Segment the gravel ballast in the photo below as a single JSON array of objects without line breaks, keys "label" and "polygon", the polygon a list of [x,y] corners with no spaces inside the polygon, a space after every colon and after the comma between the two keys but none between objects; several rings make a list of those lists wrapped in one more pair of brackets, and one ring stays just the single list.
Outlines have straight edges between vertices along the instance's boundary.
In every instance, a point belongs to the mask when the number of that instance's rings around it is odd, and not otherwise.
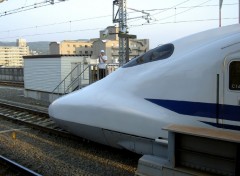
[{"label": "gravel ballast", "polygon": [[[13,160],[30,169],[43,175],[87,175],[91,176],[106,175],[134,175],[137,165],[138,160],[141,156],[135,154],[124,150],[120,150],[84,140],[80,139],[76,140],[69,139],[51,134],[48,134],[38,130],[28,128],[28,127],[11,122],[0,118],[0,132],[13,129],[21,129],[16,132],[16,139],[12,139],[11,132],[6,132],[0,133],[0,154]],[[29,98],[25,98],[23,95],[23,89],[19,88],[4,87],[0,87],[0,99],[5,101],[21,103],[31,106],[39,106],[47,109],[49,103],[36,100]]]}]

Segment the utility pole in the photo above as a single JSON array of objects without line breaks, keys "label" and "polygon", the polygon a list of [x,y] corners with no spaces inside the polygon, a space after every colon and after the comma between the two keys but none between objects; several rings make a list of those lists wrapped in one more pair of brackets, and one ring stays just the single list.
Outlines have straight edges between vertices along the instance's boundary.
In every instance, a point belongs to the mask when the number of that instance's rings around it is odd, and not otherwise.
[{"label": "utility pole", "polygon": [[[125,38],[121,35],[127,34],[127,13],[126,0],[114,0],[113,3],[113,23],[119,23],[119,63],[121,67],[126,61],[125,62],[126,55],[126,51],[125,49],[127,45]],[[117,6],[117,10],[115,9]]]},{"label": "utility pole", "polygon": [[[113,3],[113,23],[119,23],[119,30],[118,34],[119,40],[119,65],[121,66],[127,62],[129,61],[129,39],[135,39],[136,37],[136,35],[132,35],[128,34],[127,19],[127,9],[126,0],[114,0]],[[135,11],[140,12],[146,15],[145,19],[149,22],[150,18],[150,14],[143,11],[138,10],[130,8],[128,8]],[[118,9],[115,9],[116,8]]]},{"label": "utility pole", "polygon": [[240,23],[240,0],[239,1],[239,25]]},{"label": "utility pole", "polygon": [[221,27],[221,11],[223,0],[219,0],[219,27]]}]

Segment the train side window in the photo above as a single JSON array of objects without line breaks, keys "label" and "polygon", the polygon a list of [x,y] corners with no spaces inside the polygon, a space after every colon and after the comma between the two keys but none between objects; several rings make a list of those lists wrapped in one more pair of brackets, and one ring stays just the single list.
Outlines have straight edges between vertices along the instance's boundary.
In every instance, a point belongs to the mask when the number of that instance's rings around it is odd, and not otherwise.
[{"label": "train side window", "polygon": [[230,63],[229,70],[229,89],[232,90],[240,90],[240,61],[234,61]]},{"label": "train side window", "polygon": [[131,67],[142,64],[146,63],[160,60],[165,59],[169,57],[173,54],[174,49],[174,45],[172,44],[167,44],[160,46],[151,50],[133,59],[124,65],[123,68]]}]

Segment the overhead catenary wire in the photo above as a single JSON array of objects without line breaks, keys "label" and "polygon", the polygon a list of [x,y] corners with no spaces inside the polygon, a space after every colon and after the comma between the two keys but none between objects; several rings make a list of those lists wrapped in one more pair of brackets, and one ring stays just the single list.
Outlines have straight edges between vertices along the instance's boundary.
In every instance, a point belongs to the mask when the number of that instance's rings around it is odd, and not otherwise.
[{"label": "overhead catenary wire", "polygon": [[0,13],[0,17],[7,16],[5,15],[10,15],[12,14],[21,12],[30,10],[38,8],[47,6],[63,2],[67,1],[69,0],[60,0],[56,2],[53,1],[55,0],[47,0],[45,1],[36,3],[29,5],[26,6],[26,5],[19,8],[18,8],[11,10],[5,11]]},{"label": "overhead catenary wire", "polygon": [[[170,9],[174,8],[187,2],[191,0],[186,0],[182,2],[171,7],[172,8],[167,8],[162,11],[155,14],[151,14],[151,17],[154,15],[162,13],[169,10]],[[134,21],[138,21],[142,19],[138,19],[134,20]],[[132,21],[132,22],[133,22],[133,21]]]},{"label": "overhead catenary wire", "polygon": [[[178,15],[186,12],[192,10],[196,8],[196,6],[192,6],[194,7],[191,7],[183,11],[170,16],[163,18],[154,20],[157,21],[164,20],[170,18],[174,16],[177,16]],[[206,0],[208,1],[203,1],[205,2],[198,4],[201,5],[207,3],[213,0]]]},{"label": "overhead catenary wire", "polygon": [[12,29],[0,31],[0,33],[6,33],[11,32],[24,30],[31,29],[41,28],[46,27],[58,25],[65,24],[80,22],[82,21],[93,20],[102,18],[111,17],[111,15],[102,15],[104,16],[99,16],[95,17],[85,18],[74,20],[66,21],[62,22],[52,23],[41,25],[32,26],[28,27],[20,28]]},{"label": "overhead catenary wire", "polygon": [[[165,12],[167,10],[180,9],[184,9],[192,7],[197,8],[213,7],[219,7],[219,4],[211,4],[209,5],[202,5],[188,6],[172,7],[167,8],[151,9],[147,9],[143,11],[145,12],[160,11],[161,11],[161,13]],[[227,3],[223,4],[223,6],[235,6],[239,4],[237,3]],[[131,24],[133,21],[130,21]],[[139,20],[138,18],[137,21]]]},{"label": "overhead catenary wire", "polygon": [[[160,19],[156,19],[150,23],[138,24],[129,26],[130,28],[135,27],[139,27],[145,25],[165,24],[176,23],[198,22],[211,21],[215,21],[219,19],[202,19],[190,20],[186,20],[170,22],[160,22],[164,19],[167,19],[172,17],[186,12],[191,10],[195,8],[204,7],[219,6],[217,5],[202,5],[212,0],[210,0],[206,1],[198,5],[191,6],[187,7],[188,6],[183,7],[179,6],[189,1],[191,0],[185,0],[187,1],[183,1],[183,2],[171,7],[172,8],[153,9],[145,10],[143,11],[152,11],[161,10],[161,14],[163,11],[162,9],[165,11],[178,7],[176,8],[183,8],[181,9],[187,8],[187,10],[183,11],[173,15]],[[81,19],[74,20],[62,22],[53,23],[41,25],[34,26],[23,28],[14,29],[8,30],[0,31],[0,33],[8,32],[9,33],[15,31],[17,31],[31,29],[37,30],[36,29],[44,27],[46,27],[63,24],[70,24],[86,20],[91,20],[103,18],[107,17],[111,17],[111,15],[105,15],[103,16],[93,17]],[[84,29],[72,29],[70,25],[70,30],[67,30],[55,32],[37,33],[35,32],[35,34],[24,34],[20,36],[23,37],[30,37],[43,35],[47,35],[63,33],[67,33],[84,31],[91,30],[96,30],[106,28],[104,27],[100,28]],[[18,36],[5,36],[1,38],[0,39],[15,38],[19,37],[20,35]],[[229,20],[238,19],[234,17],[233,17],[231,18],[223,18],[223,20]],[[235,5],[238,3],[233,3],[231,4],[225,4],[228,5]],[[157,15],[160,13],[156,13],[152,15]]]},{"label": "overhead catenary wire", "polygon": [[[219,4],[211,4],[209,5],[201,5],[189,6],[185,6],[175,7],[175,8],[180,9],[184,9],[192,7],[200,8],[209,7],[219,7]],[[161,8],[157,9],[151,9],[143,10],[147,12],[147,11],[151,12],[149,11],[159,11],[163,10],[161,11],[168,9],[168,10],[175,9],[173,8]],[[224,6],[229,6],[238,5],[238,3],[230,3],[226,4],[226,3],[222,5]]]},{"label": "overhead catenary wire", "polygon": [[[194,9],[198,7],[200,7],[204,4],[208,3],[209,2],[213,0],[208,0],[206,1],[205,1],[199,4],[194,6],[190,6],[185,10],[178,13],[176,13],[176,10],[174,15],[172,15],[159,19],[155,19],[153,20],[154,22],[159,21],[162,21],[168,19],[172,17],[175,17],[176,19],[176,16],[189,11]],[[134,25],[137,26],[142,26],[150,23],[143,23],[139,25]],[[176,7],[178,5],[176,5],[170,8],[167,9],[172,9]],[[159,14],[160,13],[156,13],[152,15],[151,16]],[[131,27],[133,27],[133,25],[128,26]],[[149,22],[152,23],[153,23],[153,22]],[[163,12],[162,10],[161,12]]]},{"label": "overhead catenary wire", "polygon": [[[70,33],[78,32],[89,31],[95,30],[95,31],[103,29],[105,27],[100,27],[98,28],[93,28],[83,29],[69,30],[53,32],[39,33],[31,34],[21,35],[21,37],[31,37],[45,35],[57,34]],[[4,39],[13,38],[19,38],[19,36],[11,36],[7,37],[4,37],[0,38],[0,40]]]},{"label": "overhead catenary wire", "polygon": [[[172,22],[174,21],[161,22],[149,23],[137,25],[131,25],[130,28],[133,28],[142,26],[146,25],[144,26],[153,25],[157,25],[172,24],[185,23],[200,22],[214,21],[218,21],[220,19],[216,18],[211,18],[213,19],[203,19],[187,20],[183,20]],[[237,17],[234,17],[230,18],[221,18],[224,20],[235,20],[239,18]]]},{"label": "overhead catenary wire", "polygon": [[[0,31],[0,33],[6,33],[18,31],[30,29],[33,29],[47,27],[51,26],[64,24],[73,23],[84,21],[91,20],[99,19],[113,16],[111,15],[102,15],[104,16],[99,16],[95,17],[85,18],[74,20],[65,21],[61,22],[45,24],[41,25],[30,26],[28,27],[12,29]],[[199,6],[194,6],[178,7],[178,9],[183,8],[187,8],[194,7],[198,8],[205,7],[215,7],[220,5],[200,5],[202,6],[197,5]],[[155,9],[143,10],[146,11],[155,11],[169,9],[167,10],[172,9],[174,8],[172,6],[171,8],[167,8]],[[222,4],[225,6],[232,5],[230,6],[234,5],[237,5],[237,3],[234,3],[230,4]],[[130,12],[133,13],[137,13],[135,12]],[[130,23],[133,22],[132,20]]]},{"label": "overhead catenary wire", "polygon": [[[72,33],[88,31],[97,31],[102,29],[105,27],[100,27],[98,28],[81,29],[71,30],[71,31],[69,30],[53,32],[41,33],[31,34],[21,35],[21,37],[32,37],[36,36],[51,35],[55,34]],[[200,22],[213,21],[217,21],[220,19],[216,18],[211,18],[213,19],[204,19],[188,20],[184,20],[173,22],[174,21],[163,22],[159,22],[146,24],[136,25],[132,25],[131,28],[140,27],[144,25],[159,25],[172,24],[185,23]],[[12,38],[19,38],[19,36],[10,36],[8,37],[4,37],[0,38],[0,40]],[[223,18],[223,20],[234,20],[239,18],[237,17],[234,17],[230,18]]]}]

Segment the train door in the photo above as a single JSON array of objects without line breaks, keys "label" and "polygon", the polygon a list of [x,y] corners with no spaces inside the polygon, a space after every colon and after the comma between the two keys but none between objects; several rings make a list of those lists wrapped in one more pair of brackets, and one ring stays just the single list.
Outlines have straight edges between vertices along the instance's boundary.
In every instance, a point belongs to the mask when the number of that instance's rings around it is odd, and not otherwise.
[{"label": "train door", "polygon": [[223,127],[224,128],[236,130],[240,130],[240,52],[229,55],[225,60],[224,63],[224,78],[223,99],[223,103],[220,114],[220,118],[222,119]]}]

